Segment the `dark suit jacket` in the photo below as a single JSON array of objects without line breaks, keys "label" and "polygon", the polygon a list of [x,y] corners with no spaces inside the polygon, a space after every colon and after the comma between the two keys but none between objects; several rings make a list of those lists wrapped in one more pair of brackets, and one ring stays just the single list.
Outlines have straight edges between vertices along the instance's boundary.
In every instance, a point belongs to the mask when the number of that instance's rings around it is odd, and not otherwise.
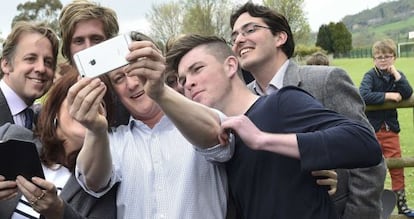
[{"label": "dark suit jacket", "polygon": [[5,97],[1,89],[0,90],[0,126],[6,123],[10,123],[14,124],[14,122],[10,109],[8,105]]},{"label": "dark suit jacket", "polygon": [[[91,218],[116,219],[116,198],[117,186],[113,187],[110,192],[107,193],[99,199],[89,195],[80,187],[74,175],[72,175],[61,192],[60,196],[64,201],[64,219]],[[39,141],[33,139],[33,135],[31,131],[19,126],[10,124],[6,124],[0,127],[0,140],[14,139],[30,141],[34,141],[40,147]],[[5,201],[0,201],[0,218],[10,218],[20,198],[21,194],[13,199]]]},{"label": "dark suit jacket", "polygon": [[[327,108],[342,114],[348,117],[362,122],[373,130],[365,115],[365,106],[357,87],[355,87],[350,77],[343,69],[327,66],[299,66],[291,59],[286,71],[283,82],[284,86],[291,85],[299,87],[307,91],[322,103]],[[333,197],[339,213],[343,219],[376,219],[381,218],[382,205],[381,200],[381,195],[383,190],[386,173],[385,161],[382,161],[379,165],[369,168],[362,168],[347,170],[337,170],[338,176],[338,189],[336,193]],[[253,88],[253,82],[247,86],[251,89]]]}]

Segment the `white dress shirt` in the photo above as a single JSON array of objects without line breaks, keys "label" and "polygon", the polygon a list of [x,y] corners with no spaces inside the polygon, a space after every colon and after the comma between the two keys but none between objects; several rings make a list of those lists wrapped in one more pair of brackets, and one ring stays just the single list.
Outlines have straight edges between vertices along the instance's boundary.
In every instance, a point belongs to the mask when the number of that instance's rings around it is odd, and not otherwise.
[{"label": "white dress shirt", "polygon": [[[140,121],[131,119],[129,124],[116,128],[110,135],[110,146],[113,162],[113,174],[110,186],[102,192],[96,193],[86,189],[83,176],[76,169],[76,175],[82,187],[90,194],[98,197],[104,194],[117,182],[121,181],[117,195],[117,204],[118,218],[130,219],[135,218],[167,218],[171,219],[194,218],[206,218],[219,219],[225,217],[227,208],[227,180],[224,165],[206,161],[208,154],[225,159],[231,158],[230,150],[224,150],[218,146],[206,150],[204,155],[193,147],[182,135],[170,120],[165,115],[156,126],[152,129]],[[213,151],[217,150],[226,154],[219,156]]]},{"label": "white dress shirt", "polygon": [[254,80],[253,84],[253,88],[255,92],[261,96],[267,95],[271,94],[275,92],[279,89],[283,87],[283,81],[285,73],[289,63],[289,59],[284,62],[284,63],[276,73],[267,86],[264,91],[261,89],[256,80]]},{"label": "white dress shirt", "polygon": [[5,97],[5,98],[10,110],[13,117],[14,122],[16,125],[25,126],[25,116],[23,111],[28,107],[26,103],[17,95],[15,91],[6,84],[4,80],[0,80],[0,87]]}]

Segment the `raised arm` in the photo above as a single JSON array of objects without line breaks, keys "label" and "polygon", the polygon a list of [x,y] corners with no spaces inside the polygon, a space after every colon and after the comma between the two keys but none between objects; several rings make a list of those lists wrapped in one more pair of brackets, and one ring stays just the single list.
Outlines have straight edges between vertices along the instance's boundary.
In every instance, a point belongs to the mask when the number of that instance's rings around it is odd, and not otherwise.
[{"label": "raised arm", "polygon": [[157,48],[151,42],[145,41],[135,41],[130,46],[131,52],[127,58],[129,61],[138,60],[130,64],[124,71],[129,75],[135,75],[146,79],[145,87],[145,91],[151,98],[157,102],[167,116],[173,121],[176,126],[191,143],[200,147],[210,147],[225,142],[225,138],[219,143],[218,136],[225,137],[220,126],[220,119],[217,112],[209,108],[188,99],[168,86],[164,82],[165,59]]},{"label": "raised arm", "polygon": [[70,107],[69,111],[72,117],[82,124],[87,129],[84,141],[84,144],[77,158],[77,167],[80,173],[84,177],[86,186],[93,191],[98,191],[107,186],[111,176],[112,164],[107,130],[108,124],[102,104],[102,100],[106,90],[105,84],[98,79],[83,78],[70,88],[68,95],[68,104]]}]

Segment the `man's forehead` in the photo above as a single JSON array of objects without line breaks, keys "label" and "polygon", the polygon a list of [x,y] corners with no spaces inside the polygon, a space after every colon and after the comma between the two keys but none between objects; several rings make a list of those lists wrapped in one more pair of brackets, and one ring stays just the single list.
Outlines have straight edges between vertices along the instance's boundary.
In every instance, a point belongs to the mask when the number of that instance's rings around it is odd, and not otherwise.
[{"label": "man's forehead", "polygon": [[104,36],[105,38],[105,34],[104,27],[102,21],[101,21],[97,19],[90,19],[86,20],[83,20],[78,22],[75,26],[73,36],[74,37],[83,36],[81,37],[92,36]]},{"label": "man's forehead", "polygon": [[28,32],[20,35],[18,41],[16,48],[16,51],[20,51],[26,53],[31,53],[37,48],[41,47],[42,51],[46,51],[44,45],[47,49],[51,49],[48,51],[52,52],[52,45],[49,39],[41,34],[39,33],[32,32]]},{"label": "man's forehead", "polygon": [[194,63],[198,62],[204,59],[204,58],[207,53],[200,47],[202,46],[198,46],[192,49],[183,56],[180,61],[178,67],[179,68],[188,70]]},{"label": "man's forehead", "polygon": [[248,24],[256,23],[261,24],[263,21],[264,20],[260,17],[252,17],[248,12],[244,12],[246,13],[241,14],[236,20],[233,26],[233,30],[235,30],[243,28],[246,26],[250,25]]}]

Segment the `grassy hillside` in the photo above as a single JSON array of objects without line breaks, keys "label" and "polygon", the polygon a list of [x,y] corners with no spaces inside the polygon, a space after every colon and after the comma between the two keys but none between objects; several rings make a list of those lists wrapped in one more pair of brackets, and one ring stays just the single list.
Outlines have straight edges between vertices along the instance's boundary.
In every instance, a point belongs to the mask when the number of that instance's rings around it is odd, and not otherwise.
[{"label": "grassy hillside", "polygon": [[342,20],[352,34],[353,46],[355,48],[362,48],[369,47],[377,40],[385,38],[390,38],[397,42],[408,42],[408,32],[414,31],[414,1],[410,0],[394,0],[392,1],[386,1],[371,9],[367,9],[353,15],[347,15]]},{"label": "grassy hillside", "polygon": [[362,30],[357,30],[352,32],[353,48],[361,47],[369,47],[374,42],[381,39],[388,38],[393,39],[396,43],[400,42],[404,42],[411,41],[408,38],[408,32],[414,31],[414,16],[405,20],[399,21],[392,23],[385,24],[380,26],[370,26],[366,27]]},{"label": "grassy hillside", "polygon": [[[398,109],[399,119],[401,130],[400,134],[402,151],[403,157],[414,157],[414,122],[413,118],[414,108],[402,108]],[[359,87],[359,86],[364,74],[371,68],[373,67],[373,61],[370,57],[365,59],[337,59],[333,60],[332,65],[340,67],[344,69],[349,73],[355,84]],[[397,69],[401,70],[407,77],[413,87],[414,85],[414,72],[413,68],[414,58],[412,57],[410,58],[401,58],[397,59],[396,64]],[[410,208],[414,208],[414,168],[405,168],[405,180],[407,197]],[[385,186],[387,188],[391,188],[389,175],[387,173],[387,178]]]}]

